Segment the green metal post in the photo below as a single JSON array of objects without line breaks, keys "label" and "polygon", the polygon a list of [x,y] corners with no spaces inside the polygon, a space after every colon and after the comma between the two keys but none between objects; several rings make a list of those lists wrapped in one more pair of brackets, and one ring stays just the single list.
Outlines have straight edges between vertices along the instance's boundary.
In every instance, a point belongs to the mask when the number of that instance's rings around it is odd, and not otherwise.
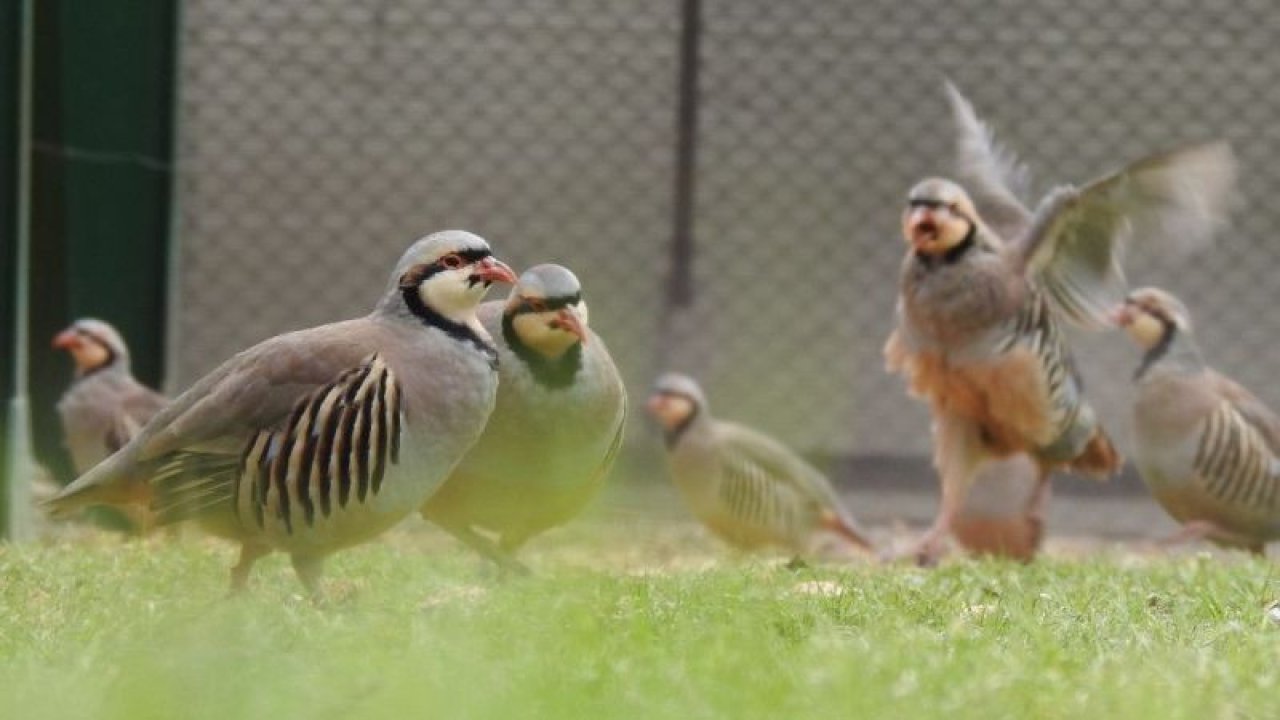
[{"label": "green metal post", "polygon": [[18,96],[16,206],[16,253],[14,269],[14,311],[12,344],[13,360],[12,394],[7,411],[5,452],[7,487],[5,528],[8,539],[19,540],[31,538],[33,527],[31,513],[30,490],[35,471],[31,439],[30,410],[28,398],[29,295],[31,178],[33,28],[34,0],[22,0]]}]

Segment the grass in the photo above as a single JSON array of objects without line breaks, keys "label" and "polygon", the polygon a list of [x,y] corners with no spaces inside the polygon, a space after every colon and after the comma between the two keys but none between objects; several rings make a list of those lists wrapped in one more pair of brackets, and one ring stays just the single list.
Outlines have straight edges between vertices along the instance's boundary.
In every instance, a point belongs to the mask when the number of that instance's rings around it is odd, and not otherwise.
[{"label": "grass", "polygon": [[387,542],[347,551],[330,561],[327,584],[332,601],[320,609],[303,599],[283,557],[262,562],[249,595],[223,600],[231,549],[209,540],[124,542],[98,536],[55,544],[0,547],[0,717],[11,718],[653,718],[907,717],[984,718],[1258,718],[1274,716],[1280,686],[1280,628],[1267,619],[1266,607],[1280,592],[1272,564],[1239,556],[1186,555],[1148,560],[1112,552],[1082,560],[1047,559],[1032,566],[962,560],[933,571],[859,564],[787,571],[776,560],[733,558],[688,528],[614,522],[581,525],[534,542],[529,558],[538,571],[533,578],[500,580],[449,542],[423,529],[400,531]]}]

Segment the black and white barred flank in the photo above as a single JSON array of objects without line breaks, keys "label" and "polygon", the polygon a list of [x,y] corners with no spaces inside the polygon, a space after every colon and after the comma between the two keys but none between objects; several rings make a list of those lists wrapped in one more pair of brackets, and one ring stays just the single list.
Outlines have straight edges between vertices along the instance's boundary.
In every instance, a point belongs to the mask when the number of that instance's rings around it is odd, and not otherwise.
[{"label": "black and white barred flank", "polygon": [[1276,461],[1268,443],[1258,429],[1251,425],[1231,403],[1223,402],[1206,423],[1193,465],[1209,494],[1223,502],[1270,510],[1280,509],[1279,501],[1280,476],[1277,472]]},{"label": "black and white barred flank", "polygon": [[380,493],[388,467],[399,462],[402,422],[401,395],[393,371],[378,354],[297,402],[284,427],[256,432],[239,457],[186,451],[167,461],[152,479],[156,490],[155,509],[162,523],[222,511],[232,511],[244,528],[264,529],[276,521],[290,534],[301,525],[312,526],[352,503],[363,503]]}]

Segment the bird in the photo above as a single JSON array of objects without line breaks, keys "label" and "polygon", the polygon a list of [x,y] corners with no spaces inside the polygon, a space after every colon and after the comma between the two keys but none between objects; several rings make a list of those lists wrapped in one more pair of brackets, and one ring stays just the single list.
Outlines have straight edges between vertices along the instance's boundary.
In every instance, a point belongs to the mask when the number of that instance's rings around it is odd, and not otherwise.
[{"label": "bird", "polygon": [[843,505],[825,475],[777,440],[743,425],[713,418],[702,389],[694,379],[679,373],[665,373],[657,379],[645,408],[663,429],[669,467],[673,481],[694,516],[716,536],[742,551],[778,546],[793,553],[798,563],[824,530],[863,550],[874,551],[874,546]]},{"label": "bird", "polygon": [[1039,486],[1029,506],[1031,517],[1041,522],[1051,471],[1065,468],[1105,479],[1119,469],[1123,461],[1082,394],[1083,385],[1059,323],[1064,319],[1087,329],[1106,329],[1108,311],[1128,290],[1119,259],[1129,241],[1160,241],[1167,250],[1205,244],[1222,221],[1234,190],[1235,162],[1225,142],[1207,142],[1147,157],[1082,186],[1060,185],[1046,194],[1032,211],[1022,202],[1029,180],[1025,166],[1000,145],[953,84],[945,85],[958,133],[956,179],[926,178],[910,189],[901,221],[908,248],[900,272],[897,323],[884,348],[887,370],[906,377],[910,394],[928,401],[932,416],[933,459],[943,494],[933,525],[905,555],[926,566],[936,563],[978,468],[987,460],[1026,452],[1039,463]]},{"label": "bird", "polygon": [[244,589],[255,561],[274,550],[288,553],[300,582],[313,598],[322,599],[318,585],[324,558],[337,550],[369,540],[418,509],[478,437],[493,406],[497,387],[497,352],[475,311],[492,282],[514,282],[512,270],[494,257],[486,240],[467,231],[449,230],[425,236],[412,244],[397,262],[380,301],[367,316],[274,336],[234,356],[197,382],[152,418],[124,447],[73,482],[47,503],[53,512],[65,512],[90,503],[121,504],[135,499],[129,489],[142,481],[150,486],[152,507],[161,523],[191,518],[209,533],[240,543],[239,560],[230,572],[232,592]]},{"label": "bird", "polygon": [[[167,398],[139,382],[131,372],[129,350],[122,336],[111,324],[94,318],[81,318],[55,336],[52,347],[69,352],[74,364],[74,379],[56,405],[63,432],[64,443],[71,457],[74,472],[82,474],[127,443],[167,402]],[[153,519],[142,504],[123,508],[135,530],[145,533],[150,529]],[[145,495],[146,486],[136,488]]]},{"label": "bird", "polygon": [[[588,309],[579,280],[570,269],[554,264],[540,264],[523,272],[506,300],[485,302],[477,312],[481,322],[495,339],[499,355],[499,386],[496,404],[482,435],[442,486],[421,508],[422,517],[441,527],[507,571],[529,572],[514,556],[527,540],[578,515],[601,487],[621,445],[627,413],[626,388],[606,346],[588,324]],[[498,534],[497,543],[477,532],[478,528]]]},{"label": "bird", "polygon": [[[1036,498],[1036,491],[1041,489],[1038,480],[1038,466],[1028,455],[1020,454],[987,463],[979,470],[972,489],[953,522],[952,535],[961,548],[971,555],[1005,558],[1026,562],[1032,561],[1040,550],[1045,535],[1043,515],[1047,498]],[[1039,507],[1031,506],[1033,498],[1038,501]]]},{"label": "bird", "polygon": [[1133,408],[1134,460],[1140,474],[1158,503],[1183,527],[1166,543],[1206,539],[1223,546],[1241,548],[1262,556],[1266,542],[1280,538],[1280,418],[1246,388],[1208,366],[1194,337],[1190,315],[1182,302],[1168,292],[1157,288],[1140,288],[1129,294],[1113,313],[1114,320],[1144,352],[1135,376],[1136,396]]}]

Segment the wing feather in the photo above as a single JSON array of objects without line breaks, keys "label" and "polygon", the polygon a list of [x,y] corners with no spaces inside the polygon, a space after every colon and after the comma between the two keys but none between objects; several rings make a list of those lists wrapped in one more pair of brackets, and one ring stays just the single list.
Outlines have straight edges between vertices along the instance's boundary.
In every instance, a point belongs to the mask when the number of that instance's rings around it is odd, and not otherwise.
[{"label": "wing feather", "polygon": [[1128,241],[1163,243],[1164,250],[1184,251],[1206,245],[1225,218],[1235,185],[1235,162],[1228,144],[1216,141],[1151,156],[1079,188],[1058,187],[1039,204],[1030,228],[1017,240],[1014,252],[1022,267],[1068,319],[1089,330],[1107,327],[1107,313],[1126,294],[1127,288],[1121,262]]}]

